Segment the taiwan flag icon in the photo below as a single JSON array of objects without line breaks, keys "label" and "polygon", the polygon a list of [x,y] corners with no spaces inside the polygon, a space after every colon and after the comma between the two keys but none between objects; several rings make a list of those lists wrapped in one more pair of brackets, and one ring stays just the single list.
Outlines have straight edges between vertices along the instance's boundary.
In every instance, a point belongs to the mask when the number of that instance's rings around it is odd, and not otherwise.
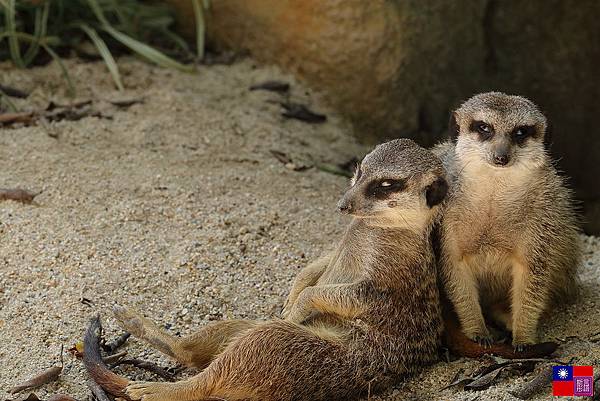
[{"label": "taiwan flag icon", "polygon": [[553,366],[553,380],[552,384],[553,390],[553,396],[574,396],[573,366],[568,366],[560,365],[558,366]]},{"label": "taiwan flag icon", "polygon": [[553,367],[553,396],[593,396],[593,366],[572,366],[560,365]]}]

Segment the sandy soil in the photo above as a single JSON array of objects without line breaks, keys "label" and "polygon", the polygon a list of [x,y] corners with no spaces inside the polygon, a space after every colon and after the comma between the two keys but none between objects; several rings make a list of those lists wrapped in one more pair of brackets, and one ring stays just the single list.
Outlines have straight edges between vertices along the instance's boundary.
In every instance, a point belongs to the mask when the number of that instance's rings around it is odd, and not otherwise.
[{"label": "sandy soil", "polygon": [[[115,301],[137,308],[175,332],[183,335],[211,320],[233,317],[265,319],[277,315],[295,273],[339,237],[347,221],[334,212],[334,205],[347,183],[345,178],[313,168],[298,173],[281,164],[269,151],[276,150],[288,154],[296,165],[343,162],[368,150],[349,138],[346,124],[318,100],[318,96],[275,68],[257,67],[250,59],[232,65],[202,68],[196,76],[156,68],[134,60],[120,60],[127,92],[115,93],[103,64],[67,62],[76,82],[79,99],[91,99],[106,118],[89,117],[79,121],[50,123],[43,127],[20,127],[0,130],[0,187],[22,187],[43,191],[34,207],[6,201],[0,204],[0,398],[9,399],[6,389],[56,362],[62,344],[67,349],[81,339],[89,317],[101,312],[109,339],[121,333],[106,311]],[[586,260],[581,272],[583,297],[576,305],[559,311],[544,324],[545,338],[563,342],[557,358],[600,366],[600,240],[586,237]],[[462,359],[438,364],[382,396],[377,400],[436,399],[459,400],[488,400],[513,399],[506,391],[534,376],[504,375],[496,386],[478,393],[453,389],[440,391],[461,369],[469,373],[484,362]],[[16,103],[23,108],[44,108],[49,101],[66,102],[60,74],[56,64],[23,72],[0,64],[0,82],[33,91],[31,98]],[[293,84],[291,97],[329,115],[328,123],[316,126],[280,117],[279,94],[247,90],[250,85],[269,79],[282,79]],[[59,381],[35,391],[42,400],[60,391],[84,400],[88,393],[81,363],[66,354],[64,372]],[[172,365],[169,361],[131,339],[126,347],[130,355]],[[107,100],[142,97],[145,101],[124,111],[109,104]],[[152,379],[152,375],[125,368],[121,372],[131,377]],[[82,297],[91,300],[91,306],[81,303]],[[549,389],[537,399],[548,399]]]}]

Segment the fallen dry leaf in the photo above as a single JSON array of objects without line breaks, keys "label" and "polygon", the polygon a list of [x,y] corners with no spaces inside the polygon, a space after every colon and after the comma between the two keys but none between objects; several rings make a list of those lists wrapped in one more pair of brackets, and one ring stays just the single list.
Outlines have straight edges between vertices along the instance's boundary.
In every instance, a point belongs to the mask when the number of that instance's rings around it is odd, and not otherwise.
[{"label": "fallen dry leaf", "polygon": [[51,382],[57,380],[63,368],[60,366],[54,366],[46,370],[37,374],[26,381],[22,383],[17,385],[9,390],[9,393],[14,394],[24,390],[36,388]]},{"label": "fallen dry leaf", "polygon": [[31,204],[36,196],[40,193],[33,193],[29,191],[23,189],[17,188],[12,189],[0,188],[0,201],[5,200],[12,200],[27,204]]}]

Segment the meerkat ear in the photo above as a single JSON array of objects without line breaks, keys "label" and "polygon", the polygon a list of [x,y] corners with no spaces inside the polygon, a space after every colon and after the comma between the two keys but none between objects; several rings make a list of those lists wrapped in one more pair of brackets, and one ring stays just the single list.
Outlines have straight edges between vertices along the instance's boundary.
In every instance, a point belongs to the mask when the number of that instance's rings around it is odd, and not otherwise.
[{"label": "meerkat ear", "polygon": [[445,179],[441,177],[439,177],[426,188],[426,202],[428,207],[431,208],[441,203],[444,199],[448,191],[448,185]]},{"label": "meerkat ear", "polygon": [[457,112],[452,112],[450,117],[449,124],[449,131],[450,137],[453,142],[456,142],[458,138],[460,132],[460,128],[457,122],[456,113]]}]

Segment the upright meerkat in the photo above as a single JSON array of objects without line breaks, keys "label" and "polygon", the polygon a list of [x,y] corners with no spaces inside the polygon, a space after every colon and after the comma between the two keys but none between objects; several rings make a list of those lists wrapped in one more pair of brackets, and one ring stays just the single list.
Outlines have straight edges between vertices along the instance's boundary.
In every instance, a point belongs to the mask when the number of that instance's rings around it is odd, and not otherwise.
[{"label": "upright meerkat", "polygon": [[442,331],[442,325],[434,259],[430,241],[430,232],[447,189],[444,169],[439,159],[410,140],[400,139],[380,145],[364,158],[353,179],[352,184],[339,203],[339,210],[354,217],[336,251],[301,272],[284,311],[285,319],[265,322],[238,320],[217,322],[188,337],[175,338],[136,312],[122,308],[115,308],[115,315],[123,328],[183,364],[204,370],[190,379],[174,383],[132,382],[109,371],[102,361],[94,335],[99,323],[92,324],[86,336],[84,361],[91,375],[113,394],[146,401],[193,401],[209,399],[246,400],[347,400],[386,387],[418,369],[436,360]]},{"label": "upright meerkat", "polygon": [[483,314],[511,329],[514,349],[519,350],[537,341],[537,328],[543,312],[555,301],[575,294],[575,273],[580,261],[579,226],[570,191],[557,173],[545,148],[546,118],[530,100],[497,92],[475,95],[454,112],[451,119],[451,141],[437,146],[433,151],[442,159],[450,177],[451,185],[441,224],[441,271],[446,291],[456,310],[464,333],[470,338],[486,345],[492,341]]}]

